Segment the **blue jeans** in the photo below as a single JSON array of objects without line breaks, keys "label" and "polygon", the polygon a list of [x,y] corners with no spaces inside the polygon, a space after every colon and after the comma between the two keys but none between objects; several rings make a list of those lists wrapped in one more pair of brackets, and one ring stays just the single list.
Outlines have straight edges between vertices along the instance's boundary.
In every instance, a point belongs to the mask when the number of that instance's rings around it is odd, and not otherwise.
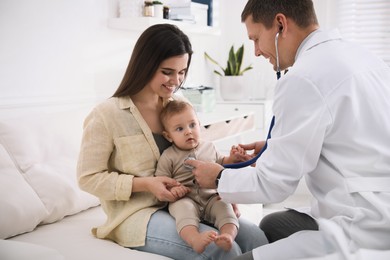
[{"label": "blue jeans", "polygon": [[[193,251],[191,247],[186,244],[186,242],[181,239],[176,230],[176,224],[174,218],[167,212],[163,210],[159,210],[152,215],[148,225],[146,241],[145,246],[132,248],[138,250],[163,255],[170,258],[179,260],[188,259],[192,259],[196,260],[201,259],[211,259],[215,260],[220,259],[226,260],[231,259],[255,248],[268,243],[267,239],[264,234],[258,226],[244,219],[239,219],[240,229],[231,250],[227,252],[217,246],[213,243],[210,244],[203,253],[199,254]],[[204,224],[200,224],[199,228],[200,232],[207,230],[216,229]]]}]

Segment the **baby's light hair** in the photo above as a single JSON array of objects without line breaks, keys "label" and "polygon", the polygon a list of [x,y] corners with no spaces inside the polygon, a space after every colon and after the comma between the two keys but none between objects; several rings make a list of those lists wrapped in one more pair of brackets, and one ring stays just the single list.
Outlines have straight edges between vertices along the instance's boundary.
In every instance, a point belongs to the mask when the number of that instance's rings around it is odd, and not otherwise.
[{"label": "baby's light hair", "polygon": [[172,116],[181,113],[187,109],[191,109],[194,110],[193,106],[189,103],[185,101],[181,100],[173,100],[169,102],[168,102],[164,108],[162,110],[160,114],[160,119],[162,123],[164,128],[166,127],[165,124]]}]

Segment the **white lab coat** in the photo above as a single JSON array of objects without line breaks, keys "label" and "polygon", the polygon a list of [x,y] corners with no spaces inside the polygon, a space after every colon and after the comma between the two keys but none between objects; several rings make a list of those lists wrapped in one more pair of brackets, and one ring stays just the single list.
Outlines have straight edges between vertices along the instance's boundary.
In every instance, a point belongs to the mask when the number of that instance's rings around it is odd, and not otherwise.
[{"label": "white lab coat", "polygon": [[[314,218],[331,220],[339,226],[348,242],[349,250],[353,252],[359,248],[390,250],[390,68],[382,61],[360,47],[342,40],[338,31],[326,32],[316,30],[303,42],[298,50],[295,63],[288,73],[279,80],[275,89],[273,112],[275,116],[275,124],[266,150],[258,160],[256,166],[239,169],[226,169],[220,179],[218,191],[223,200],[234,203],[273,203],[282,201],[294,192],[301,178],[305,177],[307,185],[315,199],[310,212]],[[310,252],[301,252],[296,256],[307,257],[312,256]],[[301,250],[291,245],[288,250]],[[305,235],[300,234],[300,240],[305,240]],[[316,240],[307,236],[307,240]]]}]

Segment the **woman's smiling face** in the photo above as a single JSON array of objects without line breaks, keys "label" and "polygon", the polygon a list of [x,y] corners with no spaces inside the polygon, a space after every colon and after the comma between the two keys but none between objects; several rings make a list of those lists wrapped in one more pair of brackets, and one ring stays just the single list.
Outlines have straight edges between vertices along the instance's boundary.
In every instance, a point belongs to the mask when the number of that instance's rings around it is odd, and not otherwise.
[{"label": "woman's smiling face", "polygon": [[154,75],[152,79],[148,84],[151,89],[162,98],[168,98],[172,96],[174,92],[181,84],[184,80],[187,70],[187,66],[189,57],[188,54],[183,54],[185,55],[175,56],[167,59],[162,62]]}]

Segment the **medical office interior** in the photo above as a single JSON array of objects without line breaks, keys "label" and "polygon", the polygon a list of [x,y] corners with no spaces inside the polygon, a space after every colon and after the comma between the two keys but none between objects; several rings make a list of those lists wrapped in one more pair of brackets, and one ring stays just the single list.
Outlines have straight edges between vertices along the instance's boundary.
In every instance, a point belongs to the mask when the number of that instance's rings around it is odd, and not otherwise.
[{"label": "medical office interior", "polygon": [[[215,143],[222,153],[228,153],[231,146],[238,143],[248,143],[265,138],[272,111],[273,88],[276,82],[275,73],[268,61],[261,57],[255,57],[253,43],[247,38],[245,26],[240,20],[240,14],[247,0],[218,0],[202,1],[209,4],[191,4],[189,0],[176,0],[162,1],[164,5],[172,4],[189,6],[193,20],[176,21],[155,17],[144,17],[143,1],[135,0],[0,0],[0,120],[5,121],[15,118],[25,118],[15,123],[21,133],[35,130],[28,125],[28,119],[37,115],[56,114],[61,117],[63,112],[68,110],[83,109],[87,111],[95,104],[111,96],[119,85],[126,68],[136,40],[142,31],[152,24],[167,22],[176,24],[190,37],[194,52],[189,74],[185,84],[186,89],[180,92],[193,102],[210,136],[219,131]],[[386,11],[381,10],[381,1],[357,1],[313,0],[320,25],[323,29],[342,28],[342,33],[354,40],[359,40],[375,51],[390,64],[389,37],[390,20]],[[220,77],[213,72],[216,67],[203,56],[205,52],[224,66],[231,46],[237,48],[244,44],[244,53],[243,66],[252,65],[253,69],[244,73],[244,89],[236,90],[232,98],[225,99],[220,95],[224,85],[220,83]],[[310,199],[303,181],[294,195],[286,201],[273,205],[243,205],[243,211],[247,211],[247,217],[258,223],[264,214],[286,207],[308,207]],[[80,205],[79,210],[64,211],[55,218],[43,221],[38,216],[34,224],[19,224],[20,230],[1,233],[3,239],[34,230],[38,224],[52,222],[98,204],[93,198],[89,198],[88,206]],[[368,2],[373,11],[366,16],[361,16],[367,22],[351,27],[353,15],[354,2]],[[9,151],[9,139],[12,128],[0,129],[1,153],[3,158]],[[16,162],[26,151],[17,151],[12,163],[2,161],[0,166],[3,177],[10,174],[7,167]],[[2,229],[7,223],[18,220],[23,221],[23,216],[14,217],[12,221],[3,217]],[[237,128],[232,124],[241,117],[253,120],[247,124],[238,122]],[[379,31],[374,32],[364,26],[378,26]],[[71,133],[73,127],[81,129],[81,125],[65,126]],[[369,20],[374,18],[383,22],[372,25]],[[29,153],[32,158],[37,147],[30,147]],[[45,139],[45,130],[35,136]],[[354,31],[356,26],[361,30],[357,36]],[[36,181],[45,182],[48,178],[41,178]],[[6,193],[5,188],[1,188],[0,194]],[[213,129],[213,124],[219,124],[218,128]],[[23,166],[19,165],[17,170],[23,170]],[[50,153],[50,147],[43,157]],[[18,144],[18,140],[13,140],[14,144]],[[8,183],[3,180],[1,185]],[[1,204],[6,203],[0,198]],[[80,121],[85,114],[81,114]]]}]

